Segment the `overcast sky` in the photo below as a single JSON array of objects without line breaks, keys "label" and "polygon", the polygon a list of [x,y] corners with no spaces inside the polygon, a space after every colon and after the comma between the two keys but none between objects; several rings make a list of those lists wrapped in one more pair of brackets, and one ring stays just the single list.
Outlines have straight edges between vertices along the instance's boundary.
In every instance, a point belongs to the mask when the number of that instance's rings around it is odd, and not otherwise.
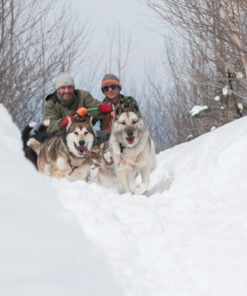
[{"label": "overcast sky", "polygon": [[85,17],[89,16],[95,19],[99,24],[102,27],[97,30],[102,33],[109,28],[116,27],[119,23],[124,30],[130,30],[134,28],[135,36],[138,41],[138,45],[140,43],[147,46],[147,48],[157,49],[157,44],[161,44],[161,38],[155,33],[151,31],[155,28],[154,19],[154,13],[144,4],[138,0],[72,0],[71,4],[75,5],[76,10],[78,14]]},{"label": "overcast sky", "polygon": [[99,24],[96,29],[97,41],[101,39],[103,49],[105,49],[107,37],[107,31],[116,30],[119,24],[125,35],[131,34],[131,30],[133,30],[133,38],[131,56],[131,69],[132,73],[143,73],[143,64],[147,62],[151,65],[160,56],[163,40],[158,34],[157,31],[158,26],[155,22],[155,15],[146,5],[137,0],[72,0],[71,4],[79,16],[92,19]]}]

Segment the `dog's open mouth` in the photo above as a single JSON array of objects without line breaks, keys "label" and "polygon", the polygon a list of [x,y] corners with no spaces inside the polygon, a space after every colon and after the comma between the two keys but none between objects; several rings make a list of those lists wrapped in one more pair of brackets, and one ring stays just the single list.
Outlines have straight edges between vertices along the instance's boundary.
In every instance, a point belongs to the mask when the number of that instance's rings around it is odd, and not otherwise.
[{"label": "dog's open mouth", "polygon": [[90,154],[90,152],[86,146],[79,145],[78,147],[74,142],[74,146],[80,155],[89,154]]},{"label": "dog's open mouth", "polygon": [[108,159],[110,160],[106,160],[108,164],[109,165],[113,165],[113,158]]},{"label": "dog's open mouth", "polygon": [[135,137],[126,137],[126,140],[128,144],[133,144],[135,139]]}]

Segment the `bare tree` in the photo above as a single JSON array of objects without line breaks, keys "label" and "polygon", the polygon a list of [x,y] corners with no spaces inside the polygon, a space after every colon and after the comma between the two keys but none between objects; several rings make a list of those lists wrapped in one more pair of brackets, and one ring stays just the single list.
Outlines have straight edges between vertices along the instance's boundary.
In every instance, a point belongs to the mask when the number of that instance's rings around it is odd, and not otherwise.
[{"label": "bare tree", "polygon": [[108,53],[106,52],[105,68],[105,72],[110,73],[114,73],[118,76],[120,80],[123,80],[129,65],[129,61],[133,43],[133,31],[128,34],[128,38],[124,33],[124,30],[119,24],[116,30],[112,30],[108,32],[109,42],[109,46],[105,49],[109,52]]},{"label": "bare tree", "polygon": [[87,49],[89,45],[92,27],[90,21],[86,20],[78,25],[78,21],[71,17],[70,12],[65,5],[56,10],[57,5],[61,2],[53,1],[23,0],[2,0],[0,8],[1,26],[0,47],[0,51],[2,59],[0,65],[0,93],[1,101],[6,107],[19,127],[23,127],[29,120],[39,120],[41,117],[44,98],[53,88],[55,78],[60,71],[70,71],[78,64],[83,64],[87,56]]},{"label": "bare tree", "polygon": [[[183,41],[183,48],[179,52],[179,47],[175,50],[170,50],[167,46],[168,52],[167,58],[174,84],[173,85],[172,97],[168,101],[170,113],[174,114],[174,110],[173,106],[184,104],[183,111],[184,122],[182,122],[174,128],[183,131],[186,123],[190,129],[191,120],[185,120],[189,110],[185,111],[188,107],[192,108],[194,104],[206,104],[210,106],[209,112],[198,121],[196,126],[191,126],[191,130],[194,136],[200,134],[209,130],[213,125],[218,126],[242,116],[243,112],[239,108],[240,104],[245,104],[245,96],[247,85],[246,79],[238,80],[237,73],[242,73],[246,77],[247,41],[247,30],[246,26],[247,10],[247,5],[246,1],[242,0],[237,1],[233,0],[204,1],[186,0],[145,0],[144,2],[158,15],[160,22],[164,27],[168,25],[172,28],[178,42]],[[183,58],[170,58],[178,51]],[[224,94],[226,87],[230,88],[232,91]],[[219,96],[220,101],[214,101],[215,96]],[[178,135],[177,142],[181,140]],[[165,104],[161,100],[159,104]]]}]

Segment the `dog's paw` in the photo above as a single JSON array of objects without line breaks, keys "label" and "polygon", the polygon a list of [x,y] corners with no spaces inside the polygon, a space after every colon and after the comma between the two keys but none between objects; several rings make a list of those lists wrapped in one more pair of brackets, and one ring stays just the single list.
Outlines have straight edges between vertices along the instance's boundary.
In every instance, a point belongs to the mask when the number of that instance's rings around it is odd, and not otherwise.
[{"label": "dog's paw", "polygon": [[147,193],[148,189],[148,186],[146,184],[142,183],[141,185],[137,186],[134,190],[134,194],[139,195],[145,195],[143,194]]}]

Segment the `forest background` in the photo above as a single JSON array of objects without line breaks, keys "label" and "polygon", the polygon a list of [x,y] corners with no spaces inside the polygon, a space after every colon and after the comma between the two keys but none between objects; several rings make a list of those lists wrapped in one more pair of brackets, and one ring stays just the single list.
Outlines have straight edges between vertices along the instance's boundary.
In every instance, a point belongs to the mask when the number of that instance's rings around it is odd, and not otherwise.
[{"label": "forest background", "polygon": [[[97,99],[103,98],[99,87],[104,73],[115,73],[124,84],[124,94],[134,96],[140,105],[142,114],[150,130],[158,152],[196,137],[213,129],[246,115],[247,67],[247,4],[245,0],[211,0],[207,1],[189,0],[136,0],[151,13],[146,17],[154,20],[150,30],[157,33],[163,41],[159,56],[154,52],[156,63],[151,60],[143,60],[142,69],[135,73],[132,68],[133,64],[133,49],[136,45],[135,30],[127,32],[121,23],[109,29],[103,42],[94,38],[101,27],[98,21],[89,15],[85,18],[80,16],[80,9],[77,16],[66,1],[11,0],[2,0],[0,6],[0,20],[1,24],[0,41],[0,102],[7,108],[16,124],[21,129],[31,120],[41,121],[45,96],[54,90],[54,80],[61,71],[69,72],[76,77],[77,87],[90,91]],[[122,13],[115,10],[111,13]]]}]

